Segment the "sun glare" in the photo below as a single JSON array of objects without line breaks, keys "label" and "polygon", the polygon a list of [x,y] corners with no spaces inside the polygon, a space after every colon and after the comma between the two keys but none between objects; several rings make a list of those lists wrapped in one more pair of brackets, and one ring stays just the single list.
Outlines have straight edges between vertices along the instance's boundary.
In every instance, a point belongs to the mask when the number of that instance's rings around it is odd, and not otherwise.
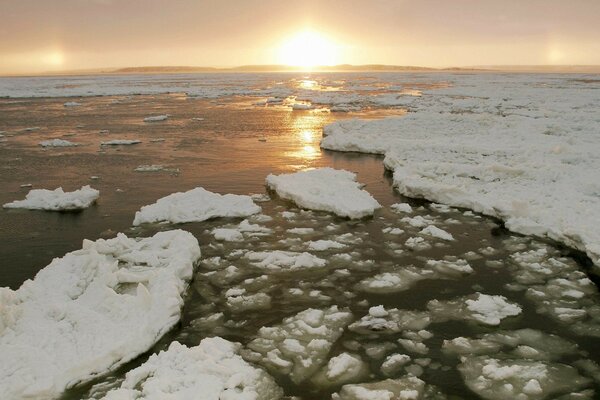
[{"label": "sun glare", "polygon": [[311,30],[307,30],[298,33],[283,42],[279,50],[279,59],[280,63],[291,66],[310,68],[317,66],[328,66],[337,64],[338,52],[338,47],[332,40],[320,33]]}]

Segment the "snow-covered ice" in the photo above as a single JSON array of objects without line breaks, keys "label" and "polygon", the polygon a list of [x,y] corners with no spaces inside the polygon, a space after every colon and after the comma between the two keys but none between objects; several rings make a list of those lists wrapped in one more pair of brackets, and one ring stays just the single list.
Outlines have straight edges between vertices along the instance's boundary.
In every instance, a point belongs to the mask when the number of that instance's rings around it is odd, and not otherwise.
[{"label": "snow-covered ice", "polygon": [[298,253],[298,252],[276,250],[274,251],[251,251],[245,254],[245,257],[250,260],[251,264],[265,270],[277,272],[281,270],[285,271],[290,270],[297,270],[323,267],[327,264],[326,260],[316,256],[307,252]]},{"label": "snow-covered ice", "polygon": [[20,208],[36,210],[61,211],[66,210],[78,210],[87,208],[95,202],[99,197],[99,191],[87,185],[77,190],[70,192],[64,192],[61,187],[54,190],[40,189],[34,189],[29,191],[24,200],[19,200],[9,203],[3,205],[4,208]]},{"label": "snow-covered ice", "polygon": [[137,226],[143,223],[166,222],[176,223],[199,222],[218,217],[244,217],[261,212],[261,208],[255,204],[249,196],[229,194],[222,195],[208,191],[200,187],[184,192],[174,193],[158,200],[153,204],[142,207],[135,215],[133,225]]},{"label": "snow-covered ice", "polygon": [[184,293],[200,254],[198,242],[190,233],[179,230],[158,233],[151,238],[131,239],[120,233],[115,239],[92,241],[84,240],[82,249],[55,259],[31,280],[27,280],[16,292],[6,288],[0,288],[0,360],[0,391],[3,397],[10,399],[21,398],[44,399],[56,397],[65,389],[128,362],[151,347],[179,320]]},{"label": "snow-covered ice", "polygon": [[203,339],[198,346],[188,347],[177,342],[172,342],[168,349],[152,356],[142,365],[128,372],[125,379],[119,388],[110,391],[103,400],[131,400],[135,399],[158,400],[168,399],[173,400],[276,400],[282,397],[282,391],[270,376],[263,370],[247,363],[238,354],[241,346],[218,337]]},{"label": "snow-covered ice", "polygon": [[504,318],[520,315],[522,309],[519,305],[509,302],[504,296],[476,293],[476,294],[453,300],[445,301],[433,300],[428,303],[428,308],[439,320],[454,319],[463,319],[472,320],[487,325],[499,325]]},{"label": "snow-covered ice", "polygon": [[597,175],[600,165],[596,115],[593,111],[600,103],[600,96],[592,85],[584,85],[556,77],[507,75],[503,76],[488,76],[481,74],[470,76],[451,76],[452,86],[423,93],[420,97],[411,97],[411,112],[404,117],[392,117],[380,120],[344,120],[335,122],[325,127],[321,147],[333,150],[385,154],[385,166],[393,172],[394,186],[404,195],[423,198],[453,206],[468,208],[481,213],[503,219],[508,229],[525,234],[551,238],[586,252],[596,264],[600,264],[600,225],[594,222],[600,220],[600,201]]},{"label": "snow-covered ice", "polygon": [[158,115],[154,116],[145,117],[143,122],[158,122],[167,120],[169,116],[167,115]]},{"label": "snow-covered ice", "polygon": [[293,201],[300,207],[331,212],[343,217],[356,218],[362,218],[373,214],[375,210],[381,207],[377,201],[367,192],[361,189],[361,185],[356,180],[356,174],[348,171],[329,168],[320,168],[288,174],[275,175],[271,174],[267,177],[267,185],[282,198]]},{"label": "snow-covered ice", "polygon": [[43,147],[72,147],[80,145],[78,144],[67,140],[59,139],[50,139],[52,140],[47,140],[39,142],[39,145]]},{"label": "snow-covered ice", "polygon": [[259,330],[258,337],[248,344],[248,350],[243,350],[242,354],[246,360],[261,364],[274,374],[289,376],[292,381],[296,383],[303,382],[317,372],[319,368],[327,362],[327,356],[334,343],[341,335],[344,329],[352,319],[352,314],[347,311],[343,311],[334,306],[327,309],[308,309],[283,320],[281,324],[273,327],[264,327]]}]

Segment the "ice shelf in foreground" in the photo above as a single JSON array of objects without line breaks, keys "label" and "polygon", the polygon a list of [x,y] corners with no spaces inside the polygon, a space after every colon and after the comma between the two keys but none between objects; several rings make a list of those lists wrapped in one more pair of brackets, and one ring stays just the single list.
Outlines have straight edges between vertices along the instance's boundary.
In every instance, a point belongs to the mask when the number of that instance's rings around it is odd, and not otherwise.
[{"label": "ice shelf in foreground", "polygon": [[40,189],[36,189],[30,190],[25,199],[4,204],[3,208],[20,208],[38,210],[58,211],[65,210],[77,210],[86,208],[93,204],[99,197],[99,191],[87,185],[79,189],[72,192],[66,192],[60,187],[54,190]]},{"label": "ice shelf in foreground", "polygon": [[175,400],[193,399],[200,400],[276,400],[282,397],[282,391],[266,372],[245,362],[238,354],[241,345],[216,337],[203,339],[198,346],[189,348],[177,342],[172,342],[168,349],[152,356],[143,365],[128,372],[120,388],[110,391],[103,400],[131,400],[135,399],[156,400],[170,399]]},{"label": "ice shelf in foreground", "polygon": [[329,168],[319,168],[288,174],[275,175],[271,174],[266,178],[267,186],[276,192],[281,197],[294,202],[301,207],[311,209],[331,212],[343,217],[348,217],[353,219],[362,218],[373,214],[375,210],[382,206],[367,192],[361,189],[361,185],[356,180],[356,174],[348,171]]},{"label": "ice shelf in foreground", "polygon": [[503,219],[508,229],[524,234],[550,238],[586,252],[596,265],[600,266],[600,214],[600,187],[598,181],[600,142],[597,129],[598,122],[596,110],[600,104],[600,96],[589,86],[582,86],[554,77],[554,82],[539,83],[545,79],[536,75],[525,82],[516,77],[493,77],[481,76],[468,78],[453,78],[455,86],[432,91],[414,99],[413,112],[403,117],[394,117],[378,120],[346,120],[334,122],[324,128],[321,147],[332,150],[384,154],[386,167],[394,171],[393,184],[402,194],[464,208]]},{"label": "ice shelf in foreground", "polygon": [[142,207],[140,211],[136,212],[133,225],[137,226],[143,223],[166,222],[176,223],[199,222],[218,217],[246,217],[260,212],[261,208],[255,204],[250,196],[229,194],[222,195],[208,191],[200,187],[188,191],[175,193],[159,199],[156,203]]},{"label": "ice shelf in foreground", "polygon": [[188,232],[175,230],[158,233],[152,237],[141,239],[129,238],[122,234],[112,239],[93,242],[85,240],[81,249],[55,259],[37,274],[34,280],[27,280],[16,292],[6,288],[0,288],[0,360],[0,392],[3,398],[47,399],[56,397],[67,388],[105,372],[131,360],[151,347],[179,320],[183,301],[182,297],[192,276],[195,263],[200,256],[198,241]]}]

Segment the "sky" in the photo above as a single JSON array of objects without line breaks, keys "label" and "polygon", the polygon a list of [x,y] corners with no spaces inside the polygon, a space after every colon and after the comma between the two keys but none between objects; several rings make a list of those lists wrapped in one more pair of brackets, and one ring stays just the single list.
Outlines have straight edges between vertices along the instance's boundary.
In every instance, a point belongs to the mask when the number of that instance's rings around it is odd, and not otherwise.
[{"label": "sky", "polygon": [[301,0],[297,1],[281,0],[0,0],[0,74],[31,73],[85,69],[149,66],[212,66],[223,67],[256,64],[383,64],[443,67],[487,65],[600,65],[600,0]]}]

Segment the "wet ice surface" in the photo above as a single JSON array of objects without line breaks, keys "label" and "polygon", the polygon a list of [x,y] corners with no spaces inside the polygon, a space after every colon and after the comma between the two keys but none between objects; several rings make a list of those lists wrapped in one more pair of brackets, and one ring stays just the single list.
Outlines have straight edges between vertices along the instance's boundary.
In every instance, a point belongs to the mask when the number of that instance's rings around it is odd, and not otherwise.
[{"label": "wet ice surface", "polygon": [[[112,237],[121,230],[129,236],[149,236],[158,230],[177,228],[191,231],[201,244],[202,260],[186,297],[181,323],[149,352],[113,373],[66,392],[63,399],[102,398],[110,389],[163,381],[125,378],[127,371],[161,371],[161,364],[147,359],[177,341],[191,348],[213,335],[241,344],[239,354],[251,368],[265,368],[287,395],[307,399],[405,399],[420,398],[489,399],[594,398],[599,388],[598,346],[600,305],[597,287],[586,274],[590,261],[567,248],[508,233],[497,221],[463,210],[405,198],[394,194],[379,157],[319,151],[320,127],[346,114],[297,109],[293,112],[286,97],[295,86],[301,101],[323,102],[344,110],[363,107],[368,94],[382,103],[402,102],[406,97],[378,92],[375,80],[337,83],[333,76],[316,84],[349,91],[340,95],[339,90],[316,91],[291,83],[273,87],[260,107],[242,98],[203,100],[177,95],[92,98],[77,98],[78,107],[64,107],[68,99],[1,100],[0,112],[11,125],[0,127],[8,141],[0,143],[3,171],[0,183],[8,190],[0,194],[3,203],[24,197],[29,188],[19,188],[22,184],[51,188],[73,182],[70,191],[90,182],[103,193],[97,204],[79,214],[54,214],[19,210],[1,211],[0,233],[9,268],[1,268],[2,283],[16,287],[52,258],[80,246],[81,238]],[[357,179],[382,206],[370,219],[348,220],[326,212],[303,210],[264,188],[266,176],[325,166],[357,172]],[[262,213],[239,218],[219,218],[197,223],[130,226],[136,210],[172,193],[187,191],[199,186],[216,193],[250,194]],[[81,146],[43,150],[37,143],[63,135]],[[160,166],[179,170],[179,174],[135,172],[138,166]],[[99,146],[113,139],[142,141],[134,146]],[[415,76],[415,81],[441,85],[447,77]],[[184,359],[200,371],[206,371],[204,356]],[[170,115],[166,120],[145,124],[144,117]],[[15,117],[25,109],[34,110],[26,120]],[[162,358],[185,371],[187,364]],[[393,81],[409,81],[413,77],[397,75]]]}]

